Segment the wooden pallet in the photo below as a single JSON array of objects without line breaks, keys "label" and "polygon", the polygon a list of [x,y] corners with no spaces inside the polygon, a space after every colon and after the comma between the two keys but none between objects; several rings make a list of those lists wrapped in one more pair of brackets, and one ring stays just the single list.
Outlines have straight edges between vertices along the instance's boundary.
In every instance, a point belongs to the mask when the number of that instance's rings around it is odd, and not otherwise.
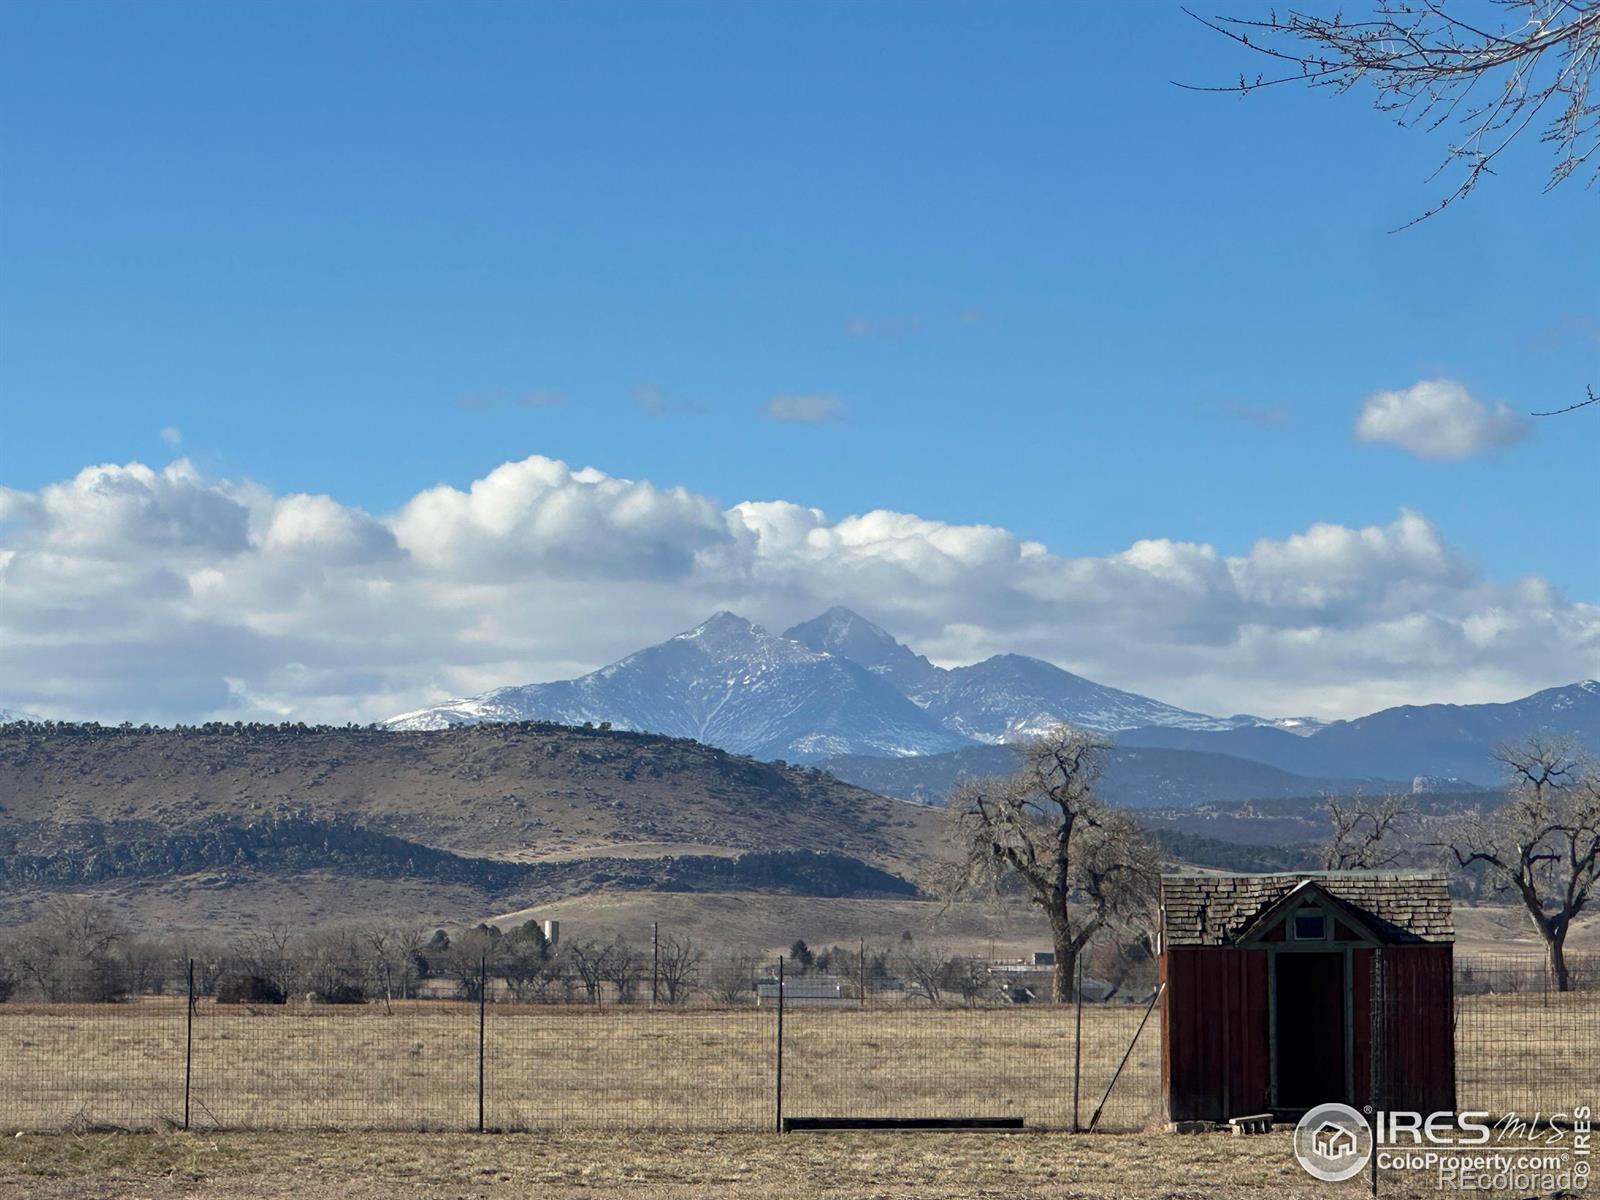
[{"label": "wooden pallet", "polygon": [[1273,1126],[1273,1116],[1269,1112],[1231,1118],[1228,1122],[1235,1136],[1266,1134],[1271,1133]]}]

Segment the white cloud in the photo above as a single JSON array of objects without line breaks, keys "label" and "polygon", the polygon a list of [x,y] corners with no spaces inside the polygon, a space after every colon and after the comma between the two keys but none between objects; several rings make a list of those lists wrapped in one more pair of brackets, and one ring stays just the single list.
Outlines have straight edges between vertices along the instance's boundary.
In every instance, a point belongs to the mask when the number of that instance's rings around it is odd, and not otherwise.
[{"label": "white cloud", "polygon": [[769,421],[781,423],[808,423],[812,424],[842,421],[848,416],[846,406],[838,396],[827,393],[811,393],[807,394],[782,394],[773,396],[758,409],[759,415]]},{"label": "white cloud", "polygon": [[730,608],[777,629],[837,602],[857,608],[947,665],[1008,651],[1038,655],[1101,681],[1207,710],[1348,716],[1392,703],[1503,698],[1600,672],[1600,605],[1570,601],[1542,577],[1488,581],[1418,512],[1360,529],[1325,522],[1232,555],[1208,544],[1148,538],[1107,556],[1066,556],[994,526],[950,524],[885,509],[836,518],[788,500],[721,505],[703,495],[535,457],[502,465],[465,488],[433,487],[382,518],[324,496],[271,494],[258,486],[201,477],[190,464],[99,466],[34,492],[0,489],[0,706],[64,716],[168,720],[293,715],[310,720],[376,719],[435,699],[510,684],[573,676]]},{"label": "white cloud", "polygon": [[1462,384],[1449,380],[1422,381],[1405,390],[1376,392],[1365,401],[1354,427],[1357,438],[1365,442],[1390,442],[1423,459],[1458,460],[1508,447],[1525,439],[1530,431],[1529,421],[1500,401],[1491,408],[1473,397]]},{"label": "white cloud", "polygon": [[181,444],[183,437],[181,430],[174,426],[166,426],[160,432],[161,439],[167,446],[175,448]]}]

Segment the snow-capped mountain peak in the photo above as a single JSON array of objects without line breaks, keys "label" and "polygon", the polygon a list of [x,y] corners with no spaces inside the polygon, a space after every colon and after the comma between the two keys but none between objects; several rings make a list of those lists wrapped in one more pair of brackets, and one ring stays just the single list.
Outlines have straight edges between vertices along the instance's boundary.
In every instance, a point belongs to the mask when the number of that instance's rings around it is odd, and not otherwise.
[{"label": "snow-capped mountain peak", "polygon": [[922,693],[941,679],[945,672],[895,639],[879,626],[847,608],[835,606],[814,619],[791,627],[783,636],[817,651],[838,655],[889,681],[902,693],[918,703],[922,703]]},{"label": "snow-capped mountain peak", "polygon": [[474,721],[535,719],[574,724],[608,722],[616,727],[690,737],[740,753],[803,760],[842,754],[901,755],[931,753],[1031,736],[1063,721],[1110,733],[1156,725],[1204,732],[1260,723],[1259,718],[1216,718],[1093,682],[1040,659],[1009,653],[956,669],[940,668],[858,613],[836,606],[778,636],[732,612],[718,611],[700,625],[576,679],[500,689],[401,715],[385,723],[393,729],[436,729]]},{"label": "snow-capped mountain peak", "polygon": [[547,720],[571,724],[606,721],[616,727],[689,737],[736,752],[764,758],[808,759],[843,753],[892,755],[936,753],[961,747],[967,739],[938,725],[888,683],[848,660],[775,635],[735,614],[721,611],[698,626],[575,680],[498,689],[481,697],[452,701],[387,721],[394,729],[435,729],[469,720]]}]

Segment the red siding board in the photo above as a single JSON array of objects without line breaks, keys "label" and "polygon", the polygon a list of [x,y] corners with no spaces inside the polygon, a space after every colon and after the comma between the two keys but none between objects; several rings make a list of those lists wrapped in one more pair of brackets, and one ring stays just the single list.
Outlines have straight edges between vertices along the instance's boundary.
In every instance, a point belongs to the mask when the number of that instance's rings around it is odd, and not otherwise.
[{"label": "red siding board", "polygon": [[[1270,1003],[1266,952],[1239,947],[1169,947],[1157,968],[1166,985],[1160,1005],[1162,1075],[1169,1120],[1219,1120],[1268,1107],[1270,1095]],[[1386,946],[1383,1064],[1386,1106],[1429,1111],[1454,1108],[1454,1036],[1451,950],[1450,946]],[[1365,1103],[1372,1093],[1371,996],[1374,950],[1354,949],[1350,974],[1353,1068],[1356,1103]]]},{"label": "red siding board", "polygon": [[1371,1101],[1371,1062],[1372,1048],[1371,1025],[1372,1008],[1371,1001],[1373,949],[1361,948],[1353,951],[1351,957],[1351,1006],[1354,1101],[1359,1105]]},{"label": "red siding board", "polygon": [[1386,1100],[1390,1109],[1412,1109],[1427,1112],[1453,1109],[1455,1100],[1452,948],[1448,946],[1399,946],[1386,949],[1385,998],[1387,1079]]},{"label": "red siding board", "polygon": [[1169,1120],[1219,1119],[1261,1110],[1267,1105],[1270,1073],[1266,954],[1260,951],[1229,948],[1178,947],[1168,950],[1159,969],[1167,987],[1162,1002],[1163,1070]]}]

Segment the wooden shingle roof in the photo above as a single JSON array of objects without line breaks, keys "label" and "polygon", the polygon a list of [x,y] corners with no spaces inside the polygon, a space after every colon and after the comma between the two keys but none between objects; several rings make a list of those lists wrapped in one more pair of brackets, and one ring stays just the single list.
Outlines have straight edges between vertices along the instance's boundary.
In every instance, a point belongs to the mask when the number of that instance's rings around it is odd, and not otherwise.
[{"label": "wooden shingle roof", "polygon": [[1452,911],[1446,878],[1441,874],[1378,872],[1306,872],[1290,874],[1167,874],[1160,879],[1163,945],[1232,945],[1257,917],[1294,889],[1310,882],[1363,915],[1388,943],[1454,942]]}]

